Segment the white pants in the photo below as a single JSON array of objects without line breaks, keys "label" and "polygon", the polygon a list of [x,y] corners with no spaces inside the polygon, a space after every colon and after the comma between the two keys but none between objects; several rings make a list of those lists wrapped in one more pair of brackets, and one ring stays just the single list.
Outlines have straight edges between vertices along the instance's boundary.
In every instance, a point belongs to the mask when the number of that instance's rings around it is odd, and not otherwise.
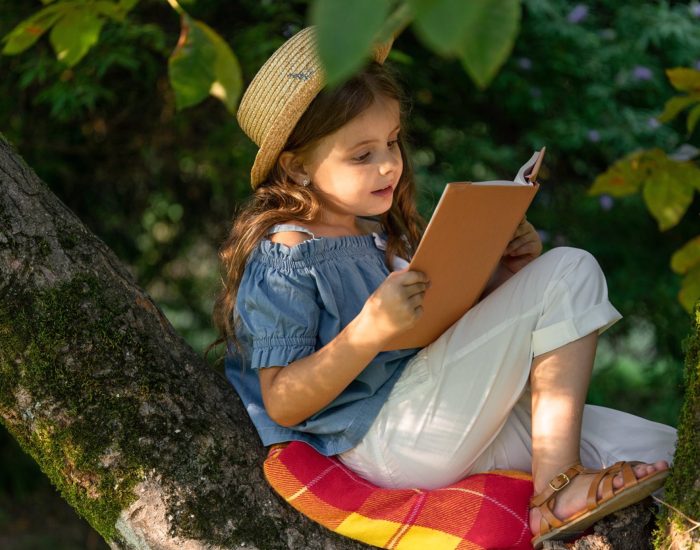
[{"label": "white pants", "polygon": [[[608,300],[605,278],[595,258],[585,250],[561,247],[549,251],[526,266],[470,310],[435,341],[412,358],[368,432],[356,447],[337,456],[351,469],[379,486],[396,488],[419,487],[427,489],[445,486],[474,473],[498,469],[531,470],[530,396],[528,382],[532,359],[595,331],[602,332],[622,317]],[[581,456],[584,466],[601,468],[619,460],[671,460],[676,440],[676,430],[670,427],[607,408],[586,405],[583,414]]]}]

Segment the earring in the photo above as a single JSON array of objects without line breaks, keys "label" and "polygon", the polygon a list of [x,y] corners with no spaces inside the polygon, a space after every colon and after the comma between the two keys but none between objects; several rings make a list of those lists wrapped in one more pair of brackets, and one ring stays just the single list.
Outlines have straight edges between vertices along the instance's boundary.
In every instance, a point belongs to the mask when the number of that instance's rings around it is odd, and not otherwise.
[{"label": "earring", "polygon": [[302,182],[302,184],[304,187],[308,187],[309,183],[310,185],[310,180],[308,178],[304,178]]}]

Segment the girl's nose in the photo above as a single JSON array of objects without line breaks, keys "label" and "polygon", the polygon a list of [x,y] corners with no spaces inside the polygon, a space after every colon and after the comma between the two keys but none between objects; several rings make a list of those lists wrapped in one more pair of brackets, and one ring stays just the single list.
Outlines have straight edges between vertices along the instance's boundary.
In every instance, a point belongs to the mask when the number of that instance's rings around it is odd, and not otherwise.
[{"label": "girl's nose", "polygon": [[402,159],[400,153],[396,153],[392,151],[385,151],[385,157],[380,165],[380,173],[383,175],[389,174],[391,172],[399,169],[402,165]]}]

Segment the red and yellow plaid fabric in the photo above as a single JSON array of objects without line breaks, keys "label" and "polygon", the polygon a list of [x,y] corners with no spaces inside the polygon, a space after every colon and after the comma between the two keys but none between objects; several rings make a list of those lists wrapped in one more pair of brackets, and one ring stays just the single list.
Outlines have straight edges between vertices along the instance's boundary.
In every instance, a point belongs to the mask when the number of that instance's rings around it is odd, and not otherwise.
[{"label": "red and yellow plaid fabric", "polygon": [[292,442],[285,446],[273,447],[264,464],[265,475],[272,488],[301,513],[339,534],[382,548],[401,550],[435,550],[531,549],[528,521],[528,502],[533,490],[530,476],[524,472],[502,471],[473,475],[455,484],[437,490],[401,489],[382,489],[358,476],[333,457],[326,457],[304,443]]}]

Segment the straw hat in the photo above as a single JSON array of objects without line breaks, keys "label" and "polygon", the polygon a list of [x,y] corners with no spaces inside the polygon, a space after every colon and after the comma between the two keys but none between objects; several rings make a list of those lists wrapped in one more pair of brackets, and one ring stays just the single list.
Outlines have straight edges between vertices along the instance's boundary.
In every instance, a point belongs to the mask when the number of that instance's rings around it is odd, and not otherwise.
[{"label": "straw hat", "polygon": [[[263,181],[275,163],[294,127],[312,101],[325,84],[324,73],[316,51],[316,38],[315,27],[311,26],[299,31],[276,50],[260,69],[244,93],[237,112],[237,119],[242,129],[259,147],[254,164],[251,170],[251,184],[254,189]],[[374,47],[373,59],[380,63],[384,62],[391,48],[392,41]]]}]

